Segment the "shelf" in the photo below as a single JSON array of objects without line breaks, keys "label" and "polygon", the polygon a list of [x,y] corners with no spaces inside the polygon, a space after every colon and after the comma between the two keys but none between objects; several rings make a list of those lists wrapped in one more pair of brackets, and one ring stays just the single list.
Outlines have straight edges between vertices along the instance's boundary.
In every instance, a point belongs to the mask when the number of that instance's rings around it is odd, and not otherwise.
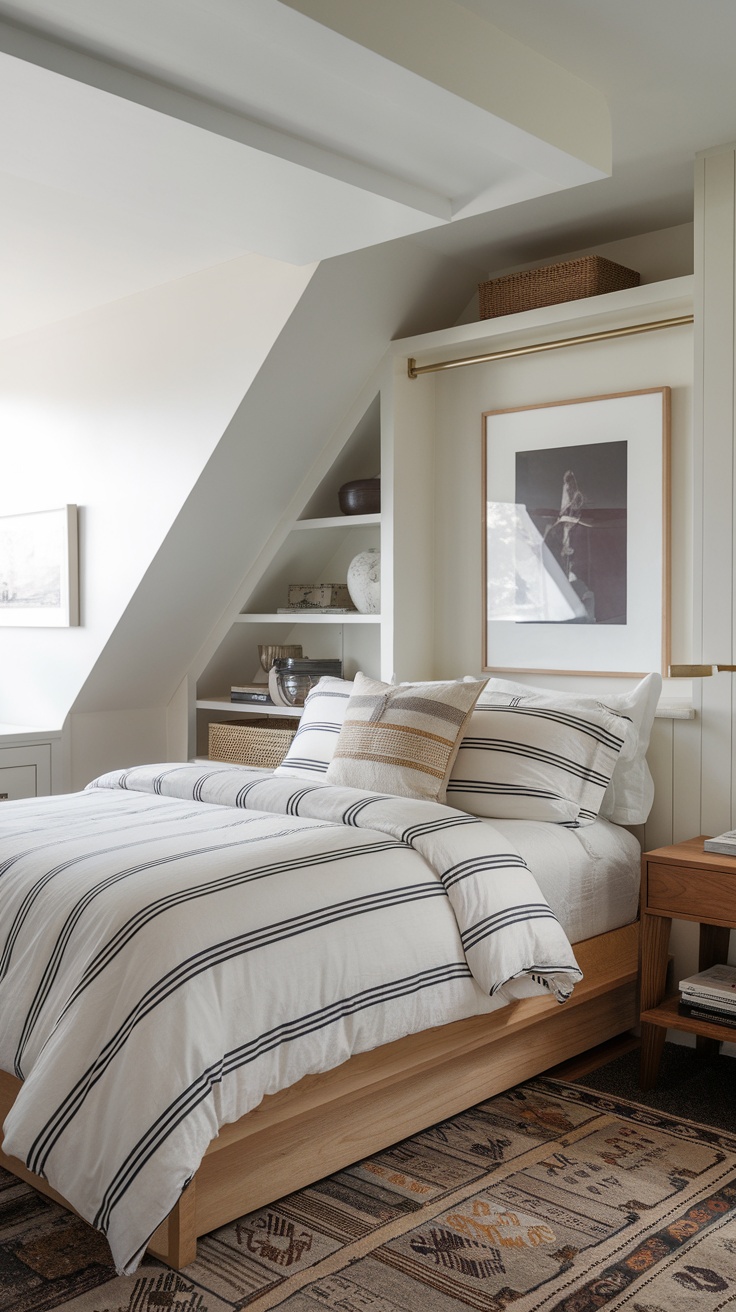
[{"label": "shelf", "polygon": [[297,520],[292,526],[294,530],[337,529],[353,528],[369,526],[381,526],[381,516],[379,512],[371,514],[361,514],[349,516],[338,516]]},{"label": "shelf", "polygon": [[301,716],[304,708],[300,706],[290,707],[285,707],[269,704],[233,702],[227,698],[196,699],[195,706],[198,710],[226,711],[237,714],[250,714],[296,718]]},{"label": "shelf", "polygon": [[455,359],[528,342],[532,335],[545,339],[553,335],[568,336],[620,326],[622,319],[629,323],[646,322],[658,317],[674,317],[692,312],[693,274],[588,298],[565,302],[473,322],[393,341],[390,349],[395,356],[411,356],[420,364],[430,364],[446,355]]},{"label": "shelf", "polygon": [[640,1018],[641,1022],[684,1031],[722,1042],[736,1042],[736,1027],[703,1020],[681,1015],[678,1010],[679,994],[675,994],[663,1000],[660,1004],[641,1013]]},{"label": "shelf", "polygon": [[251,614],[238,614],[233,622],[249,624],[286,624],[290,626],[305,624],[329,624],[336,625],[381,624],[381,614],[366,614],[349,612],[344,614],[322,614],[305,611],[288,614],[269,613]]}]

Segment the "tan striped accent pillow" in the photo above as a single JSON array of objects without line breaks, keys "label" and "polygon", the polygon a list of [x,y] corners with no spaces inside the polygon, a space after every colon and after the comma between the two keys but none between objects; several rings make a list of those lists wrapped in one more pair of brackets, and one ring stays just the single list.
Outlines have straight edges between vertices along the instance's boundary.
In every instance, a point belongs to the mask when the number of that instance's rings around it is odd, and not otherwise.
[{"label": "tan striped accent pillow", "polygon": [[358,672],[332,759],[325,776],[327,782],[378,792],[435,801],[444,801],[446,785],[467,722],[486,681],[406,684],[398,685],[384,684]]}]

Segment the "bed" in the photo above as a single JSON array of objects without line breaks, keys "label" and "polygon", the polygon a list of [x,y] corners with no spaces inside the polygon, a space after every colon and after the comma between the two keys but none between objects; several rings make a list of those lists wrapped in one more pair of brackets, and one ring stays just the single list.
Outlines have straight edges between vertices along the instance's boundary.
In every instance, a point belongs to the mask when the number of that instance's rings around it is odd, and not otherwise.
[{"label": "bed", "polygon": [[[107,1234],[118,1270],[132,1271],[146,1248],[177,1268],[194,1260],[198,1236],[630,1028],[636,1021],[638,843],[622,826],[594,815],[583,822],[481,815],[435,800],[364,788],[316,766],[315,737],[332,737],[321,705],[313,705],[290,762],[274,773],[220,765],[163,764],[103,775],[80,794],[7,804],[0,815],[0,1115],[5,1133],[0,1164],[82,1214]],[[455,777],[460,791],[477,772],[478,735],[473,706],[463,721]],[[519,811],[519,761],[512,766],[512,811]]]}]

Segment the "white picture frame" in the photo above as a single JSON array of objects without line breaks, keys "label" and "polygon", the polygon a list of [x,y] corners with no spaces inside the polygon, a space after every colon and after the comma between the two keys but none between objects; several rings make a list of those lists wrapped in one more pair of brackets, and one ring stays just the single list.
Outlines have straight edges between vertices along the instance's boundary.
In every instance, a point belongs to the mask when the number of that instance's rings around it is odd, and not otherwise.
[{"label": "white picture frame", "polygon": [[639,676],[654,670],[666,673],[669,662],[669,618],[670,388],[662,387],[483,413],[483,667],[484,671]]},{"label": "white picture frame", "polygon": [[0,626],[25,627],[66,627],[79,625],[78,517],[76,505],[68,504],[59,508],[0,517]]}]

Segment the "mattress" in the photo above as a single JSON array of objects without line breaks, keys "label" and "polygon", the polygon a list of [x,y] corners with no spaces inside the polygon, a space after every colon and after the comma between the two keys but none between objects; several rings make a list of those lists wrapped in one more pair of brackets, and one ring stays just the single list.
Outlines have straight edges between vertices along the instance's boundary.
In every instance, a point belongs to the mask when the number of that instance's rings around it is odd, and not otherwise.
[{"label": "mattress", "polygon": [[637,916],[640,885],[640,844],[629,831],[599,817],[593,824],[574,829],[544,822],[496,819],[486,822],[503,834],[520,854],[534,875],[541,891],[573,944],[631,923]]}]

